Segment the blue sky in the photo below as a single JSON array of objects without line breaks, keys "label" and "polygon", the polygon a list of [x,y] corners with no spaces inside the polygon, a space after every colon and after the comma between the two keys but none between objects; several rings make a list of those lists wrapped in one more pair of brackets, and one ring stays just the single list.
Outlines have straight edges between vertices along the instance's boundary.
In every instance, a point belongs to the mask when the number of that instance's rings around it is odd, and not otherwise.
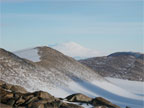
[{"label": "blue sky", "polygon": [[32,47],[37,46],[45,45],[49,45],[71,41],[78,43],[88,48],[99,50],[103,52],[108,53],[119,51],[134,51],[143,52],[143,43],[144,39],[143,28],[143,14],[142,16],[143,8],[143,0],[20,0],[0,0],[1,8],[1,26],[0,47],[1,47],[11,51]]}]

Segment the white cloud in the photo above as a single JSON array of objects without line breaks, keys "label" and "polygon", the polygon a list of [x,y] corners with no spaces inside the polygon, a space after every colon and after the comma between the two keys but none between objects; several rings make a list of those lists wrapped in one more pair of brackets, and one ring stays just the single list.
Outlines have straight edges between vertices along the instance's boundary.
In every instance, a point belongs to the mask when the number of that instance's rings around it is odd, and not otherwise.
[{"label": "white cloud", "polygon": [[61,52],[66,55],[76,58],[86,58],[90,57],[103,56],[101,55],[103,54],[98,51],[91,49],[86,48],[74,42],[68,42],[66,43],[58,44],[50,46],[51,47]]}]

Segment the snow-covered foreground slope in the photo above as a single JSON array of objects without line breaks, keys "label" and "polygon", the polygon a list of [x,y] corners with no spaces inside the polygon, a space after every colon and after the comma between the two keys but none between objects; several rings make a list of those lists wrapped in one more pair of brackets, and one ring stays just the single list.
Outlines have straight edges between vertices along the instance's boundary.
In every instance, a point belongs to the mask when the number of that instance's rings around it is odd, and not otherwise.
[{"label": "snow-covered foreground slope", "polygon": [[108,82],[104,81],[98,81],[96,80],[91,82],[79,80],[71,82],[70,82],[67,87],[61,87],[49,90],[47,89],[43,89],[46,91],[56,96],[57,97],[65,97],[71,94],[76,93],[82,93],[90,97],[95,97],[100,96],[105,98],[122,107],[123,108],[127,107],[125,106],[130,106],[132,108],[142,108],[144,107],[143,104],[144,102],[143,97],[139,96],[129,92],[128,91],[123,89]]},{"label": "snow-covered foreground slope", "polygon": [[106,79],[108,79],[111,83],[115,84],[115,85],[125,89],[130,92],[138,95],[143,96],[144,99],[144,82],[134,81],[125,80],[114,78],[106,77]]}]

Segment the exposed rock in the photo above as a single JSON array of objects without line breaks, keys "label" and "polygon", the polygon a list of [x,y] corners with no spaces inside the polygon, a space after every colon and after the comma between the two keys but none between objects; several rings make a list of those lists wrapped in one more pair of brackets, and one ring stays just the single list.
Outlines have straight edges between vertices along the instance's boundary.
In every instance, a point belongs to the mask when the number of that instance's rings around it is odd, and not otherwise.
[{"label": "exposed rock", "polygon": [[26,102],[30,99],[34,97],[34,94],[30,93],[25,93],[23,96],[23,97],[26,101]]},{"label": "exposed rock", "polygon": [[94,108],[120,108],[120,107],[114,104],[113,104],[109,101],[101,97],[98,97],[93,99],[89,97],[79,93],[80,94],[73,94],[67,97],[66,96],[67,101],[72,102],[77,102],[90,104],[94,106]]},{"label": "exposed rock", "polygon": [[5,82],[1,80],[0,81],[0,85],[1,87],[4,83],[5,85]]},{"label": "exposed rock", "polygon": [[0,108],[11,108],[13,107],[5,104],[0,103]]},{"label": "exposed rock", "polygon": [[4,89],[0,87],[0,96],[1,98],[7,94],[9,92]]},{"label": "exposed rock", "polygon": [[93,99],[91,102],[92,105],[97,107],[97,106],[101,107],[100,106],[104,107],[105,106],[112,108],[120,108],[120,107],[114,104],[113,104],[109,101],[101,97],[96,97],[98,98]]},{"label": "exposed rock", "polygon": [[[25,89],[19,86],[17,86],[1,82],[4,84],[1,84],[0,89],[0,103],[5,104],[10,106],[6,106],[3,108],[14,108],[12,107],[17,108],[23,107],[30,108],[84,108],[82,107],[74,104],[70,104],[62,102],[60,99],[56,98],[48,93],[43,91],[37,91],[32,93],[28,92],[25,91]],[[22,93],[23,89],[24,91],[24,93]],[[19,90],[20,92],[18,92]]]},{"label": "exposed rock", "polygon": [[45,105],[39,102],[33,102],[35,103],[30,103],[28,106],[28,108],[46,108],[43,106]]},{"label": "exposed rock", "polygon": [[83,107],[75,104],[65,103],[64,103],[59,107],[62,108],[83,108]]},{"label": "exposed rock", "polygon": [[15,106],[19,106],[24,104],[25,102],[25,101],[21,95],[16,101],[15,99]]},{"label": "exposed rock", "polygon": [[[15,99],[13,98],[8,99],[5,103],[5,104],[12,106],[16,106],[14,105],[15,103]],[[4,103],[4,102],[3,101],[3,103]]]},{"label": "exposed rock", "polygon": [[5,83],[0,86],[5,89],[10,90],[12,86],[13,85]]},{"label": "exposed rock", "polygon": [[27,90],[24,88],[20,86],[16,85],[9,84],[1,80],[0,81],[0,87],[4,89],[9,90],[13,92],[27,93]]},{"label": "exposed rock", "polygon": [[47,99],[53,101],[56,99],[55,97],[46,92],[40,91],[35,92],[33,93],[35,97],[37,97],[41,99]]},{"label": "exposed rock", "polygon": [[65,98],[69,101],[72,102],[82,102],[86,103],[91,101],[93,99],[85,95],[79,93],[77,94],[73,94]]},{"label": "exposed rock", "polygon": [[67,103],[63,103],[60,108],[83,108],[83,107],[78,105]]},{"label": "exposed rock", "polygon": [[27,93],[27,90],[22,87],[17,85],[14,85],[9,89],[14,92]]},{"label": "exposed rock", "polygon": [[0,88],[0,101],[3,103],[8,104],[6,103],[12,104],[12,100],[11,100],[13,97],[14,96],[13,93],[3,90],[5,89]]},{"label": "exposed rock", "polygon": [[54,102],[49,102],[44,105],[48,108],[60,108],[62,103],[64,102],[60,101],[52,101]]},{"label": "exposed rock", "polygon": [[38,97],[30,97],[32,98],[28,98],[28,100],[26,100],[24,104],[27,105],[34,102],[39,100]]}]

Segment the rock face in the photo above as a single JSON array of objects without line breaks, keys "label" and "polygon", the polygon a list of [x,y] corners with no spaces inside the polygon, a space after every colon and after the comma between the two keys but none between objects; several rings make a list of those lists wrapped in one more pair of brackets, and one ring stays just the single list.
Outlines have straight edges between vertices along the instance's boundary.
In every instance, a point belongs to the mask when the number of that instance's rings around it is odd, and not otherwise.
[{"label": "rock face", "polygon": [[131,52],[117,52],[119,53],[114,53],[108,56],[102,57],[96,57],[83,60],[80,60],[79,62],[91,68],[96,72],[97,72],[101,75],[105,77],[110,77],[123,79],[139,81],[144,81],[144,54]]},{"label": "rock face", "polygon": [[9,89],[3,87],[3,83],[0,87],[0,102],[3,107],[4,108],[9,108],[16,107],[21,108],[19,107],[24,108],[83,108],[83,107],[73,104],[65,103],[63,102],[46,92],[41,91],[37,91],[32,93],[28,92],[26,93],[22,93],[15,91],[13,91]]},{"label": "rock face", "polygon": [[97,97],[93,99],[83,94],[78,94],[80,93],[76,94],[73,94],[67,97],[66,96],[67,101],[72,102],[78,102],[82,104],[83,103],[90,104],[95,108],[120,108],[120,107],[114,104],[113,104],[109,101],[101,97]]},{"label": "rock face", "polygon": [[87,103],[91,101],[93,99],[85,95],[78,93],[79,94],[74,94],[67,97],[66,98],[68,101],[73,102],[82,102]]},{"label": "rock face", "polygon": [[[101,107],[100,106],[102,107],[103,105],[103,107],[114,108],[120,108],[120,107],[114,104],[113,104],[109,101],[101,97],[96,97],[98,98],[93,99],[91,102],[92,105],[97,107]],[[101,105],[102,105],[102,106],[101,106]]]},{"label": "rock face", "polygon": [[9,90],[13,92],[26,93],[27,93],[27,90],[24,88],[20,86],[16,85],[9,84],[1,80],[0,81],[0,87],[4,89]]},{"label": "rock face", "polygon": [[5,104],[1,104],[0,102],[0,108],[11,108],[13,107]]}]

